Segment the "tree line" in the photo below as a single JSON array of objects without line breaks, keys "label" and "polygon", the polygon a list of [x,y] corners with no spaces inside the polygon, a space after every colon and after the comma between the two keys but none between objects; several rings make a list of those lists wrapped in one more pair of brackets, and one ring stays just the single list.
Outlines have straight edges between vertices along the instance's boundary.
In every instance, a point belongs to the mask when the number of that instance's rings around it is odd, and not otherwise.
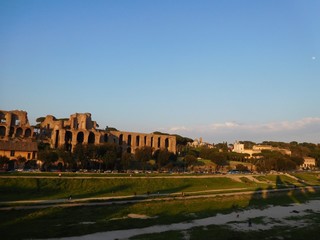
[{"label": "tree line", "polygon": [[[38,159],[42,161],[42,170],[49,170],[53,169],[64,170],[77,170],[81,169],[106,171],[104,170],[128,170],[132,169],[145,170],[163,170],[184,171],[203,164],[202,159],[210,160],[217,167],[212,171],[219,171],[222,169],[230,169],[229,164],[230,161],[236,161],[241,162],[237,166],[237,170],[246,170],[245,164],[241,163],[249,163],[255,166],[256,171],[285,171],[297,169],[303,162],[304,157],[314,157],[319,168],[320,161],[320,144],[291,142],[290,143],[265,141],[260,144],[291,150],[291,155],[286,155],[276,151],[263,150],[261,153],[255,154],[251,157],[247,154],[232,152],[233,145],[225,142],[214,144],[214,148],[209,148],[205,146],[199,147],[192,147],[187,144],[191,139],[177,135],[177,154],[172,153],[165,149],[154,150],[153,148],[147,146],[136,149],[134,154],[126,152],[120,146],[113,143],[107,143],[98,145],[90,144],[77,144],[72,153],[64,148],[50,149],[49,145],[41,142],[38,145]],[[25,158],[18,157],[16,161],[17,165],[21,166],[23,165],[27,168],[37,168],[36,160],[27,161]],[[14,167],[8,157],[0,156],[0,168],[10,165],[9,168]],[[252,148],[256,143],[249,141],[242,141],[246,149]]]},{"label": "tree line", "polygon": [[139,170],[160,170],[163,168],[174,164],[177,160],[176,155],[166,149],[159,149],[155,151],[152,147],[144,146],[135,150],[135,153],[124,152],[122,148],[118,145],[113,143],[105,143],[100,145],[88,144],[79,144],[75,146],[73,152],[67,151],[63,148],[54,149],[50,149],[48,145],[39,146],[39,150],[38,159],[43,160],[42,169],[48,171],[52,169],[65,170],[78,170],[80,169],[105,171],[108,170],[112,171],[117,170],[117,171],[138,169]]}]

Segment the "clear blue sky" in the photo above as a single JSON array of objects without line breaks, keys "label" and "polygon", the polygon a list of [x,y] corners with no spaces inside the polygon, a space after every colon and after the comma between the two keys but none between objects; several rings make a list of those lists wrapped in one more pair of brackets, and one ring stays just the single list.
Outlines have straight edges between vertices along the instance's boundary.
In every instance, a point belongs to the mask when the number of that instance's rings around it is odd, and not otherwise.
[{"label": "clear blue sky", "polygon": [[57,117],[67,117],[76,112],[90,112],[101,128],[113,126],[121,130],[143,132],[161,131],[180,134],[193,138],[202,136],[205,141],[214,142],[241,140],[261,141],[266,140],[320,142],[320,1],[272,0],[268,1],[246,0],[241,1],[195,0],[144,0],[86,1],[72,0],[66,1],[0,0],[0,109],[7,110],[19,109],[27,111],[31,124],[38,117],[51,114]]}]

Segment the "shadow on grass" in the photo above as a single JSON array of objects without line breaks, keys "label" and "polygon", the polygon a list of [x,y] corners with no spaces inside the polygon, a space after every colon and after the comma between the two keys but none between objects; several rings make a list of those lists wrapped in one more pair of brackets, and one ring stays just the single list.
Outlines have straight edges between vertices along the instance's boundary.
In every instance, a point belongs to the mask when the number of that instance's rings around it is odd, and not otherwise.
[{"label": "shadow on grass", "polygon": [[303,186],[302,187],[298,187],[290,182],[284,181],[277,175],[276,182],[276,189],[270,187],[266,189],[262,189],[260,188],[256,189],[249,203],[249,206],[255,205],[259,205],[260,202],[263,201],[266,203],[277,205],[285,203],[301,203],[309,199],[311,195],[318,190],[311,186],[307,187]]},{"label": "shadow on grass", "polygon": [[158,193],[163,194],[168,194],[177,193],[181,193],[185,190],[189,188],[192,185],[188,184],[183,185],[178,187],[165,189],[163,189],[157,190],[151,193],[156,194]]},{"label": "shadow on grass", "polygon": [[98,191],[88,192],[89,193],[76,194],[72,195],[74,199],[75,198],[84,198],[108,196],[113,196],[117,195],[117,196],[121,195],[122,192],[124,196],[128,189],[132,188],[132,185],[128,184],[124,184],[122,185],[121,185],[110,187],[105,188]]}]

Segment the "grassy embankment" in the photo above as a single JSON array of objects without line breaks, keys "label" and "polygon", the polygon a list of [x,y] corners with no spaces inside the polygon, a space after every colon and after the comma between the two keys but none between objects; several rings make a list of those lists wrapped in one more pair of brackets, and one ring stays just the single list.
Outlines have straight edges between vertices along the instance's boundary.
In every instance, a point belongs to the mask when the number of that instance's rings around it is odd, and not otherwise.
[{"label": "grassy embankment", "polygon": [[58,199],[65,198],[70,195],[75,199],[95,197],[101,197],[124,196],[136,194],[156,193],[165,194],[187,192],[207,191],[220,189],[237,188],[243,188],[254,189],[258,186],[254,183],[250,184],[236,181],[226,177],[208,178],[129,178],[131,177],[124,178],[120,177],[110,178],[41,178],[16,177],[18,178],[0,178],[0,201],[30,200],[31,199]]},{"label": "grassy embankment", "polygon": [[219,190],[226,192],[230,189],[240,189],[235,191],[243,191],[252,190],[289,187],[293,185],[300,186],[319,184],[319,179],[317,174],[311,173],[297,173],[292,177],[285,175],[261,175],[257,176],[247,175],[202,175],[198,178],[188,175],[159,175],[153,174],[148,176],[144,175],[116,175],[96,174],[68,174],[64,173],[60,179],[57,174],[39,173],[23,173],[21,174],[1,174],[0,183],[0,201],[37,200],[46,199],[44,200],[64,199],[71,195],[74,199],[125,196],[131,196],[135,194],[139,195],[148,193],[153,194],[178,194],[182,192],[191,195],[209,194]]},{"label": "grassy embankment", "polygon": [[[289,194],[273,197],[259,195],[254,198],[250,195],[196,199],[191,199],[145,202],[131,204],[83,207],[54,207],[42,209],[0,211],[0,228],[2,239],[20,239],[56,237],[80,235],[97,232],[150,226],[158,224],[167,224],[181,222],[215,215],[219,212],[229,212],[254,206],[264,206],[268,204],[283,204],[306,201],[311,198],[319,197],[319,193],[303,192],[296,191]],[[281,182],[300,183],[294,179],[281,174],[280,176],[263,176],[270,182],[263,184],[258,184],[243,176],[246,180],[241,182],[235,181],[224,176],[215,178],[188,178],[184,179],[166,178],[115,178],[111,179],[91,178],[76,179],[68,178],[0,178],[1,201],[39,198],[52,199],[64,197],[69,194],[79,198],[84,197],[121,195],[131,194],[135,191],[139,193],[152,192],[177,192],[200,191],[210,189],[223,189],[247,186],[258,189],[272,187]],[[240,236],[235,232],[225,229],[221,226],[211,226],[206,229],[198,228],[190,230],[191,239],[206,239],[221,232],[233,239],[233,236]],[[301,174],[299,177],[303,184],[319,182],[316,175]],[[182,232],[171,232],[152,235],[152,239],[168,239],[169,235],[181,236]],[[145,219],[131,219],[127,217],[129,213],[142,214],[155,218]],[[254,234],[245,232],[246,239],[256,239]],[[150,236],[137,238],[138,239],[150,239]],[[179,236],[173,239],[184,239]],[[268,230],[265,235],[268,236]]]}]

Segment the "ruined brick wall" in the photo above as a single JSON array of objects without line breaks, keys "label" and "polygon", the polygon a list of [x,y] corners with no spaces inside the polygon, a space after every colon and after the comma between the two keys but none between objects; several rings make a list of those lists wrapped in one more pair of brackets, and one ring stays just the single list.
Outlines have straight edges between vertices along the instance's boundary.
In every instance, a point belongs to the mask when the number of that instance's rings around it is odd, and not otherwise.
[{"label": "ruined brick wall", "polygon": [[27,115],[27,112],[19,110],[15,110],[11,111],[0,110],[0,139],[7,140],[8,140],[12,138],[19,138],[21,139],[26,138],[30,138],[30,140],[33,136],[34,128],[30,126]]},{"label": "ruined brick wall", "polygon": [[41,127],[50,133],[50,144],[52,148],[57,148],[63,146],[72,149],[79,143],[86,144],[98,144],[107,142],[111,143],[115,143],[121,146],[122,150],[134,153],[136,148],[147,146],[153,147],[155,150],[165,148],[172,152],[176,153],[176,136],[139,133],[119,131],[105,131],[96,129],[97,125],[95,121],[92,121],[90,113],[76,113],[71,115],[68,120],[57,120],[49,114],[41,124]]}]

